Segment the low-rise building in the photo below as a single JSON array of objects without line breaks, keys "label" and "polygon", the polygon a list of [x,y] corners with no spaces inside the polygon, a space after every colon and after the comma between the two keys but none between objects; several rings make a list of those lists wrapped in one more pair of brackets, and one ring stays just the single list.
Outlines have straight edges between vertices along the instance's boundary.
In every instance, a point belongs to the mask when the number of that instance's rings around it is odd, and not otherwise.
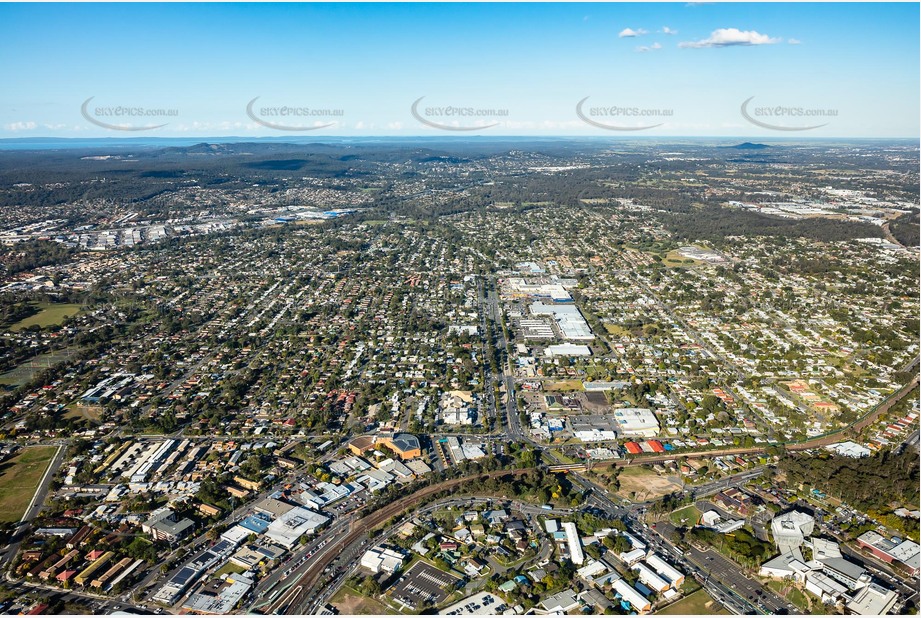
[{"label": "low-rise building", "polygon": [[383,572],[392,574],[401,568],[405,558],[403,554],[391,548],[379,547],[367,550],[363,555],[360,562],[362,567],[374,574]]}]

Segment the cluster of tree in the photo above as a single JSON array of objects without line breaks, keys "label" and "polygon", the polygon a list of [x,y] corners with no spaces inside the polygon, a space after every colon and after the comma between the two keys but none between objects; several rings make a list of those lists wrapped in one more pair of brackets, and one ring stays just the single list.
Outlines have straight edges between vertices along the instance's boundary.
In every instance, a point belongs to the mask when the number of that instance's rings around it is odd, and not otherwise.
[{"label": "cluster of tree", "polygon": [[30,240],[13,245],[0,246],[0,264],[5,275],[12,275],[44,266],[68,263],[75,253],[75,250],[61,243],[42,240]]},{"label": "cluster of tree", "polygon": [[852,458],[828,454],[812,455],[788,455],[779,462],[778,468],[786,474],[790,486],[802,486],[807,489],[816,488],[863,510],[874,509],[886,511],[902,506],[916,509],[919,502],[919,488],[921,465],[915,452],[908,449],[900,453],[885,450],[865,458]]},{"label": "cluster of tree", "polygon": [[11,299],[7,302],[3,302],[4,299],[0,299],[0,324],[8,326],[31,316],[38,312],[38,307],[32,303],[23,300],[19,301]]},{"label": "cluster of tree", "polygon": [[730,534],[721,534],[709,528],[695,527],[686,532],[686,540],[710,545],[717,548],[744,567],[755,568],[773,555],[775,551],[771,543],[759,540],[744,527]]},{"label": "cluster of tree", "polygon": [[891,221],[889,225],[890,232],[902,245],[917,247],[921,242],[921,226],[919,226],[919,211],[915,209],[911,212],[906,213]]},{"label": "cluster of tree", "polygon": [[208,477],[201,482],[199,489],[195,496],[197,501],[216,506],[225,511],[230,511],[230,495],[226,488],[227,483],[223,479],[212,477]]},{"label": "cluster of tree", "polygon": [[688,242],[702,240],[717,242],[728,236],[756,236],[803,237],[825,242],[829,242],[873,237],[880,238],[885,236],[879,227],[871,224],[819,218],[793,220],[769,216],[745,210],[733,209],[716,206],[707,206],[682,214],[670,213],[661,215],[663,225],[680,240]]}]

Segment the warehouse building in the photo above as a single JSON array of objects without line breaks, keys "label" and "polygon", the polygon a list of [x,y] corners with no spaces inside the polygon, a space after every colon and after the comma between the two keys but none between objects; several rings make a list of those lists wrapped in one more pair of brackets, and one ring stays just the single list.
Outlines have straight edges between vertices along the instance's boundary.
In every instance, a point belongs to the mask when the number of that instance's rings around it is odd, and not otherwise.
[{"label": "warehouse building", "polygon": [[660,430],[658,420],[652,410],[647,408],[620,408],[613,411],[615,419],[620,427],[622,436],[654,437],[658,435]]},{"label": "warehouse building", "polygon": [[577,307],[573,305],[546,305],[540,302],[535,302],[530,305],[530,312],[532,316],[551,315],[556,322],[562,338],[575,341],[590,341],[596,339],[590,327]]}]

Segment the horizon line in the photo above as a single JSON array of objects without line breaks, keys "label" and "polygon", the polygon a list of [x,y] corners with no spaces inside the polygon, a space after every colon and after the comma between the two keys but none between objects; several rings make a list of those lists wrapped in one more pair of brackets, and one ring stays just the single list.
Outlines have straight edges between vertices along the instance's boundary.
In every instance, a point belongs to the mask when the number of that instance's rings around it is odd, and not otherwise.
[{"label": "horizon line", "polygon": [[444,134],[446,135],[341,135],[309,136],[239,136],[235,135],[221,136],[100,136],[74,137],[52,136],[14,137],[0,137],[0,142],[39,140],[52,141],[72,141],[101,140],[124,141],[187,140],[229,140],[242,141],[265,140],[322,141],[326,139],[441,139],[453,141],[472,141],[488,139],[653,139],[738,139],[763,141],[778,140],[788,141],[796,140],[917,140],[921,147],[921,136],[816,136],[808,135],[786,136],[719,135],[641,135],[635,134],[591,135],[458,135]]}]

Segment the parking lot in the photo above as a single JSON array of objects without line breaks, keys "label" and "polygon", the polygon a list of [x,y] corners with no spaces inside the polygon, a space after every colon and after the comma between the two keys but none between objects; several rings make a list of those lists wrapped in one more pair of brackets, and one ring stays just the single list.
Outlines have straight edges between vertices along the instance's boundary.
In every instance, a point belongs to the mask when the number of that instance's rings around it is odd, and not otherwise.
[{"label": "parking lot", "polygon": [[443,602],[462,580],[421,561],[414,564],[397,582],[390,590],[390,595],[395,601],[411,608],[416,609],[427,603],[434,605]]},{"label": "parking lot", "polygon": [[500,598],[488,592],[481,592],[470,597],[468,597],[440,611],[439,615],[493,615],[500,614],[508,608],[504,601]]}]

